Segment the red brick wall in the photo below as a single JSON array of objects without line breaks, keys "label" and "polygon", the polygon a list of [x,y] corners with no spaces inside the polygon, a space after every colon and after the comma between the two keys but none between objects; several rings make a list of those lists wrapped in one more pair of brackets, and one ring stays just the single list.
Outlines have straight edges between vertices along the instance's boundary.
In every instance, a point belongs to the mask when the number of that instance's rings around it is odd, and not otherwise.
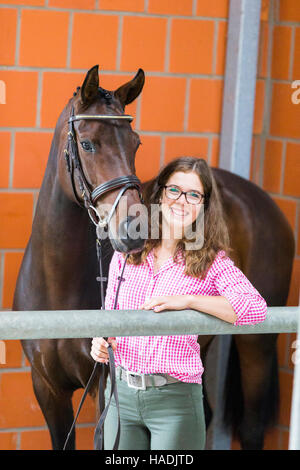
[{"label": "red brick wall", "polygon": [[[11,309],[13,293],[17,274],[31,228],[32,219],[57,117],[76,87],[80,85],[87,69],[96,64],[100,64],[100,83],[103,88],[114,89],[134,75],[140,66],[146,71],[146,84],[140,97],[126,109],[135,115],[134,126],[139,133],[143,144],[137,153],[137,174],[143,181],[156,174],[162,164],[184,153],[206,158],[210,165],[218,167],[218,159],[228,11],[228,0],[0,0],[0,78],[6,85],[6,104],[0,104],[0,186],[0,305],[3,311]],[[289,219],[298,242],[288,305],[297,305],[300,268],[299,191],[300,105],[291,104],[291,82],[300,78],[300,9],[298,0],[274,0],[270,6],[263,0],[252,155],[251,179],[270,193]],[[50,440],[44,420],[33,394],[29,367],[18,341],[6,341],[6,364],[0,366],[0,449],[50,449]],[[291,360],[293,334],[280,335],[278,346],[280,362],[280,384],[283,398],[278,425],[267,438],[266,448],[287,448],[289,423],[289,407],[292,387],[293,367]],[[78,448],[92,448],[94,405],[89,399],[79,419],[77,438]],[[82,392],[77,391],[74,398],[75,408]]]}]

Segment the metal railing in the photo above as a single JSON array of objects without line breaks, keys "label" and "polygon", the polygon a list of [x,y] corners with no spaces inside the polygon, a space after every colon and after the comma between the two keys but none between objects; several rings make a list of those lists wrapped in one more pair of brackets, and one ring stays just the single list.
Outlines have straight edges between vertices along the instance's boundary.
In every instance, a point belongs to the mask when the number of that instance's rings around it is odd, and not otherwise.
[{"label": "metal railing", "polygon": [[[267,316],[264,322],[251,325],[243,325],[235,326],[210,315],[192,310],[170,311],[156,313],[152,311],[130,310],[69,310],[47,311],[0,311],[0,340],[32,339],[85,338],[91,338],[97,336],[144,336],[167,335],[186,335],[190,334],[205,335],[260,334],[298,332],[298,340],[300,340],[300,306],[296,307],[268,307]],[[289,448],[295,450],[300,448],[300,364],[300,358],[295,363]]]}]

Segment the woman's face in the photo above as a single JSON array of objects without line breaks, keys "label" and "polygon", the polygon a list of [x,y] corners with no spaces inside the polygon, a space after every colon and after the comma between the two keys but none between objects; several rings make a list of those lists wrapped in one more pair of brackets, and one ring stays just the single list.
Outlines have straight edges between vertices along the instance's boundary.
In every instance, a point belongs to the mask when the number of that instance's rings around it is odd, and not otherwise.
[{"label": "woman's face", "polygon": [[[204,202],[203,197],[200,203],[196,204],[188,203],[184,194],[181,194],[178,199],[171,199],[168,196],[168,192],[170,196],[170,187],[169,190],[163,189],[161,200],[161,205],[163,220],[163,233],[169,232],[171,238],[182,238],[184,234],[183,229],[191,225],[197,218]],[[199,195],[204,195],[204,188],[197,173],[193,172],[183,172],[179,171],[172,174],[166,183],[166,186],[171,187],[171,196],[173,195],[172,190],[176,196],[177,190],[191,193],[190,196],[192,200],[197,201],[197,196],[201,198]]]}]

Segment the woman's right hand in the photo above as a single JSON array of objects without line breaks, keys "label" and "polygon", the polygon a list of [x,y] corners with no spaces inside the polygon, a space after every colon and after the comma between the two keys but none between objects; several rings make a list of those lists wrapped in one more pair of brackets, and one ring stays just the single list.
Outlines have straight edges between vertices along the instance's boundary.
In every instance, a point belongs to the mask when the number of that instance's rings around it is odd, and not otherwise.
[{"label": "woman's right hand", "polygon": [[109,344],[112,346],[113,351],[115,351],[117,347],[117,345],[116,338],[110,337],[106,342],[103,337],[96,337],[92,339],[91,353],[90,351],[90,353],[93,359],[97,362],[103,363],[107,364],[109,360],[109,356],[107,348],[108,348]]}]

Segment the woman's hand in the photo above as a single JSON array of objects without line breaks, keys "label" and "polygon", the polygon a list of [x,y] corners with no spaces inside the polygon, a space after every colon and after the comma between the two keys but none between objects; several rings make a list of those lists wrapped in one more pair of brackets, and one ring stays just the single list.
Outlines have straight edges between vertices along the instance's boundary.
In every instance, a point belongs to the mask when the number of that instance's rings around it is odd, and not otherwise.
[{"label": "woman's hand", "polygon": [[190,295],[176,295],[172,296],[168,296],[154,297],[146,300],[144,304],[139,309],[148,310],[153,309],[156,313],[165,310],[182,310],[189,309],[190,299]]},{"label": "woman's hand", "polygon": [[107,342],[101,337],[96,337],[92,339],[92,345],[90,354],[95,361],[98,362],[107,364],[109,360],[109,356],[107,348],[108,348],[109,344],[112,346],[113,351],[115,351],[117,347],[117,343],[115,338],[109,337],[111,338],[108,338]]}]

